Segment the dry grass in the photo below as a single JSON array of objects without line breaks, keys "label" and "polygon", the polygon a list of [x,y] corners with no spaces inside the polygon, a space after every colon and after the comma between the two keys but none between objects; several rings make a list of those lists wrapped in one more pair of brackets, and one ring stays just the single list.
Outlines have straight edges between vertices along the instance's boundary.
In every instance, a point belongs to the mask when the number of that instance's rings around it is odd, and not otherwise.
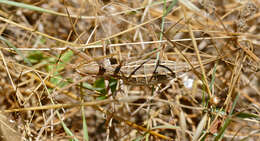
[{"label": "dry grass", "polygon": [[[260,140],[260,134],[260,28],[260,0],[203,0],[155,1],[151,0],[141,1],[99,1],[95,0],[83,1],[36,1],[24,0],[18,3],[5,0],[1,0],[0,5],[0,95],[0,130],[1,140],[116,140],[147,140],[170,140],[191,141],[200,140],[204,141],[215,140]],[[148,59],[155,60],[148,73],[144,69],[150,64],[138,64],[134,61],[144,61]],[[167,61],[177,65],[170,66],[165,63],[159,64]]]}]

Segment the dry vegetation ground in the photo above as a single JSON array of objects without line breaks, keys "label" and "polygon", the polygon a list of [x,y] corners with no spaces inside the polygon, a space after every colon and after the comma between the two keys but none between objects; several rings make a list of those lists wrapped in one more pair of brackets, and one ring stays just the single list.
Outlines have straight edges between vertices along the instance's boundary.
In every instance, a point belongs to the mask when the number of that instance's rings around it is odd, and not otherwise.
[{"label": "dry vegetation ground", "polygon": [[[116,140],[134,141],[144,140],[176,140],[180,141],[197,140],[244,140],[255,141],[260,140],[260,29],[260,0],[177,0],[160,1],[150,0],[102,0],[43,0],[39,1],[27,0],[16,1],[0,0],[0,109],[0,140]],[[125,67],[136,61],[140,61],[150,59],[155,60],[149,74],[137,75],[137,72],[142,73],[143,68],[146,64],[129,68]],[[169,72],[168,68],[174,72],[168,82],[169,74],[160,74],[159,69],[163,69]],[[157,62],[172,61],[177,65],[172,67]],[[133,75],[123,73],[125,68]]]}]

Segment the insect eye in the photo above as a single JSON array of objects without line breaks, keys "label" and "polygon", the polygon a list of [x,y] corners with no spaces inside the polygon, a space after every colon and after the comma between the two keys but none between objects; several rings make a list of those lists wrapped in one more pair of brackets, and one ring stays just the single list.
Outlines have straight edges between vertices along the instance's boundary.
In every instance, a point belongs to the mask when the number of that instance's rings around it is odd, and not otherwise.
[{"label": "insect eye", "polygon": [[98,75],[103,75],[106,71],[106,69],[104,67],[100,66],[99,65],[99,70]]},{"label": "insect eye", "polygon": [[111,65],[118,64],[117,59],[113,58],[109,58],[109,60],[111,64]]},{"label": "insect eye", "polygon": [[114,73],[114,75],[118,74],[121,68],[121,65],[118,65],[115,70]]}]

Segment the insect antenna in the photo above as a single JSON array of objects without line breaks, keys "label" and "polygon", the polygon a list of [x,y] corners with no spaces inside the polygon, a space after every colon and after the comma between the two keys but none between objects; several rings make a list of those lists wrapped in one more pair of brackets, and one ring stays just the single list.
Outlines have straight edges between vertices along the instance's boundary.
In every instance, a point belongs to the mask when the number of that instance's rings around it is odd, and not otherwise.
[{"label": "insect antenna", "polygon": [[159,67],[161,67],[168,70],[171,74],[172,77],[175,78],[176,78],[176,74],[168,67],[164,65],[159,64]]},{"label": "insect antenna", "polygon": [[160,60],[157,60],[155,68],[153,72],[152,76],[149,81],[150,81],[155,77],[157,76],[157,72],[156,74],[157,68],[158,68],[160,64]]},{"label": "insect antenna", "polygon": [[131,74],[127,77],[129,78],[136,73],[136,71],[140,69],[143,65],[149,61],[151,59],[149,59],[147,60],[142,63],[136,68],[135,69],[132,73],[131,71]]}]

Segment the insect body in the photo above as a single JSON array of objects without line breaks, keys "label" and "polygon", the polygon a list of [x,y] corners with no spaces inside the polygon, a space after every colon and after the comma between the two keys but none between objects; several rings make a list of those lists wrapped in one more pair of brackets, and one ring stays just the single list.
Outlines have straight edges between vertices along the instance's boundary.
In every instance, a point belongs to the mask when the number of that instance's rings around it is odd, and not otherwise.
[{"label": "insect body", "polygon": [[[94,63],[86,64],[78,69],[79,72],[86,74],[103,75],[103,76],[114,77],[121,79],[127,84],[136,85],[152,85],[160,83],[166,83],[175,78],[176,78],[176,73],[179,72],[185,72],[191,69],[191,67],[185,62],[179,63],[174,61],[164,60],[160,60],[160,61],[153,59],[149,59],[147,60],[143,60],[126,63],[127,64],[122,65],[114,64],[116,65],[101,66],[96,63]],[[198,63],[193,63],[195,67],[196,65],[197,67]],[[209,62],[213,62],[211,61],[206,61]]]}]

